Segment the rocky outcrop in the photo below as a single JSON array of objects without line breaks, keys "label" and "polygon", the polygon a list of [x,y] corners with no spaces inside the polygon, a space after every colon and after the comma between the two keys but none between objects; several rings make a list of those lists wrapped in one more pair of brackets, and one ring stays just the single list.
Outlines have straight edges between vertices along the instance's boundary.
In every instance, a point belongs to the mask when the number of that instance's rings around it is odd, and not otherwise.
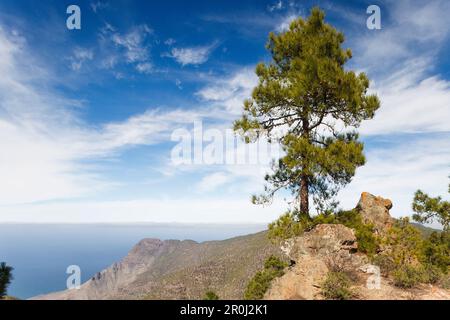
[{"label": "rocky outcrop", "polygon": [[[284,275],[274,280],[265,295],[265,299],[276,300],[306,299],[311,300],[323,299],[321,285],[330,271],[344,272],[351,276],[353,284],[351,289],[355,295],[355,299],[368,300],[408,300],[413,299],[422,300],[450,300],[450,291],[430,285],[420,285],[413,289],[406,290],[395,287],[390,279],[382,276],[378,267],[369,263],[365,255],[357,252],[358,244],[353,230],[341,225],[332,225],[325,224],[317,226],[312,230],[286,242],[281,248],[291,261],[291,266],[286,269]],[[392,201],[366,193],[362,194],[356,209],[361,215],[364,222],[374,224],[377,233],[383,234],[394,224],[389,212],[392,207]]]},{"label": "rocky outcrop", "polygon": [[295,262],[283,276],[275,280],[265,296],[266,299],[284,300],[297,299],[320,299],[320,287],[321,283],[331,269],[348,270],[354,270],[367,263],[366,257],[356,253],[357,246],[355,234],[353,230],[342,225],[335,225],[323,224],[317,226],[312,230],[299,237],[293,239],[284,246],[284,251],[288,256],[291,261]]},{"label": "rocky outcrop", "polygon": [[356,209],[361,215],[364,223],[370,223],[374,225],[375,229],[378,234],[382,234],[393,225],[393,220],[389,212],[393,205],[391,200],[387,199],[377,196],[375,196],[367,192],[363,192],[357,205]]}]

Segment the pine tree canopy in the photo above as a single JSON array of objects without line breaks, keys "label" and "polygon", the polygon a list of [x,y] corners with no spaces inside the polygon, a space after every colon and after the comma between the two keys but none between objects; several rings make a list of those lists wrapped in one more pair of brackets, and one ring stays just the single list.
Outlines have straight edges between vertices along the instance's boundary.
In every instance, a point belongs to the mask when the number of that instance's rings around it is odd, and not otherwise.
[{"label": "pine tree canopy", "polygon": [[345,70],[344,66],[352,55],[350,49],[343,49],[344,35],[326,22],[324,12],[314,7],[309,18],[305,19],[299,18],[290,24],[289,30],[279,34],[270,33],[267,46],[272,58],[269,63],[260,63],[255,70],[260,82],[253,90],[252,97],[244,102],[244,115],[234,123],[234,130],[241,135],[248,144],[264,136],[267,140],[279,142],[284,151],[283,156],[274,163],[273,174],[266,176],[267,185],[265,195],[253,198],[256,203],[268,202],[278,190],[289,189],[299,197],[301,214],[309,214],[309,196],[313,197],[316,207],[321,210],[330,205],[339,188],[349,183],[354,175],[356,168],[364,164],[363,144],[358,139],[358,134],[354,131],[363,120],[372,119],[380,104],[378,97],[367,93],[369,86],[369,80],[366,74]]}]

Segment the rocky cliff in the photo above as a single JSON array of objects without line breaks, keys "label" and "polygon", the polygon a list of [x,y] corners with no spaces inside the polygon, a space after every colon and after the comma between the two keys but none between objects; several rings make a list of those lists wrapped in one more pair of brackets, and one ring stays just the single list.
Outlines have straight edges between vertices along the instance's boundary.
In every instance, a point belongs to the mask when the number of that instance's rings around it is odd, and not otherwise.
[{"label": "rocky cliff", "polygon": [[144,239],[135,246],[123,260],[98,273],[91,279],[82,285],[79,290],[69,290],[36,297],[33,299],[46,300],[129,299],[201,299],[207,290],[215,291],[222,299],[241,299],[246,286],[249,280],[262,266],[265,259],[272,254],[281,255],[280,249],[267,240],[266,232],[235,238],[227,240],[199,243],[192,241],[163,241],[155,239]]}]

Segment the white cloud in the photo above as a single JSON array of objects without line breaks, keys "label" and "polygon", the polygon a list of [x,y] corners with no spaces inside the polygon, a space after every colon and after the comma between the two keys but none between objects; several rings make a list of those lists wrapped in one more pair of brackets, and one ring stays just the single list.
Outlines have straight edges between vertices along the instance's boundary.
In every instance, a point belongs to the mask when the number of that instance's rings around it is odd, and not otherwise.
[{"label": "white cloud", "polygon": [[450,12],[450,3],[447,1],[432,1],[428,2],[418,1],[396,1],[390,3],[387,9],[389,13],[389,19],[382,12],[382,29],[375,32],[368,30],[353,41],[357,54],[354,58],[359,66],[373,74],[376,73],[389,74],[392,69],[398,68],[405,60],[416,59],[418,55],[430,57],[437,53],[439,49],[444,42],[450,36],[450,26],[448,22],[447,12]]},{"label": "white cloud", "polygon": [[371,149],[366,153],[367,161],[366,165],[357,170],[357,174],[350,185],[340,192],[339,199],[343,207],[348,208],[354,207],[361,193],[365,191],[391,199],[394,205],[391,213],[396,217],[407,216],[412,213],[411,205],[414,193],[417,189],[421,189],[433,196],[441,195],[448,198],[448,177],[450,173],[450,133],[421,137],[410,135],[402,140],[384,139],[380,146]]},{"label": "white cloud", "polygon": [[231,178],[230,176],[223,172],[216,172],[202,178],[202,180],[198,183],[197,188],[200,192],[211,192],[215,190],[219,187],[221,187],[229,182],[230,182]]},{"label": "white cloud", "polygon": [[171,46],[175,44],[176,42],[176,40],[172,38],[169,38],[165,40],[164,43],[165,44],[168,46]]},{"label": "white cloud", "polygon": [[[208,110],[204,111],[174,110],[165,112],[160,110],[149,111],[122,121],[111,123],[95,128],[86,124],[77,115],[73,108],[79,108],[80,102],[68,100],[45,88],[52,87],[54,78],[39,67],[39,62],[34,59],[22,38],[7,34],[0,28],[0,106],[0,147],[2,151],[0,157],[0,205],[81,197],[115,185],[114,181],[109,181],[99,175],[96,167],[90,166],[79,160],[95,160],[116,155],[123,147],[142,144],[149,145],[168,140],[174,127],[192,123],[195,119],[208,114]],[[82,53],[79,57],[89,57],[89,54]]]},{"label": "white cloud", "polygon": [[293,21],[299,17],[299,15],[294,13],[290,13],[281,20],[281,22],[279,22],[275,29],[278,32],[284,32],[288,30],[289,30],[290,25]]},{"label": "white cloud", "polygon": [[269,5],[268,8],[269,11],[272,12],[280,10],[284,8],[284,5],[282,0],[280,0],[276,2],[272,5]]},{"label": "white cloud", "polygon": [[243,106],[243,101],[251,96],[251,92],[258,82],[257,76],[252,68],[242,68],[230,76],[225,78],[219,78],[203,88],[195,94],[202,99],[211,102],[212,104],[224,109],[232,115],[241,114]]},{"label": "white cloud", "polygon": [[74,51],[72,56],[68,59],[71,61],[71,69],[75,71],[79,71],[82,67],[84,62],[91,60],[93,60],[94,56],[94,53],[92,49],[88,49],[77,47]]},{"label": "white cloud", "polygon": [[147,74],[152,72],[153,70],[153,65],[151,63],[147,62],[143,63],[140,63],[136,65],[136,70],[141,73]]},{"label": "white cloud", "polygon": [[101,10],[106,8],[110,5],[108,3],[99,1],[95,1],[97,2],[91,2],[90,5],[91,8],[94,13],[96,13]]},{"label": "white cloud", "polygon": [[[360,130],[362,134],[370,135],[375,134],[389,134],[401,132],[413,133],[440,132],[450,132],[450,82],[442,79],[438,76],[426,77],[416,82],[414,73],[404,74],[396,73],[394,78],[390,81],[386,80],[382,82],[379,88],[375,86],[374,90],[379,94],[382,104],[374,119],[369,121],[364,122]],[[406,68],[407,72],[415,67],[411,65]]]},{"label": "white cloud", "polygon": [[172,57],[179,63],[184,66],[189,65],[199,65],[204,63],[208,61],[210,55],[217,45],[218,44],[214,44],[205,46],[189,47],[183,48],[173,48],[168,56]]},{"label": "white cloud", "polygon": [[175,199],[157,198],[142,200],[116,201],[100,201],[92,202],[70,203],[33,204],[18,206],[10,206],[2,207],[1,221],[6,222],[30,222],[30,217],[36,217],[32,221],[42,223],[127,223],[132,222],[179,223],[267,223],[273,220],[286,210],[287,206],[281,201],[276,201],[269,207],[258,206],[251,204],[249,197],[229,198],[222,196],[218,198],[206,198],[200,197],[194,198],[176,197]]},{"label": "white cloud", "polygon": [[181,80],[177,79],[175,79],[175,84],[178,88],[178,89],[182,90],[183,88]]},{"label": "white cloud", "polygon": [[112,35],[112,41],[118,46],[122,47],[126,50],[125,55],[127,59],[127,62],[131,63],[143,61],[147,60],[149,56],[148,49],[144,44],[145,39],[148,34],[152,33],[152,30],[146,25],[142,25],[142,26],[135,28],[127,34],[123,35],[116,33]]}]

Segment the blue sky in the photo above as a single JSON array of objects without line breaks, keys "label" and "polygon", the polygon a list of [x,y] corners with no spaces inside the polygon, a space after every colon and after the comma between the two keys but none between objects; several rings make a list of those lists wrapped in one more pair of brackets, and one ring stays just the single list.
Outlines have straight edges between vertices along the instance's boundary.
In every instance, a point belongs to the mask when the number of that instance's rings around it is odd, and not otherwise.
[{"label": "blue sky", "polygon": [[[343,208],[354,207],[362,190],[393,199],[395,216],[409,215],[411,200],[416,189],[421,188],[429,193],[445,195],[450,171],[450,61],[448,57],[450,28],[446,16],[450,9],[449,1],[380,1],[382,30],[366,29],[366,8],[373,2],[359,1],[105,1],[17,1],[3,0],[0,5],[0,222],[129,222],[140,221],[163,222],[270,222],[290,206],[284,200],[290,194],[281,194],[272,205],[264,208],[250,205],[250,195],[262,191],[264,173],[270,169],[266,164],[216,164],[178,165],[173,162],[173,151],[178,142],[172,139],[177,129],[194,134],[194,123],[202,122],[204,130],[223,134],[240,114],[243,100],[249,96],[256,81],[254,69],[257,62],[270,60],[264,47],[269,31],[282,32],[293,18],[308,15],[312,5],[319,5],[327,13],[327,20],[346,34],[346,46],[352,48],[354,57],[346,67],[367,72],[372,81],[371,89],[379,95],[383,104],[374,120],[362,124],[360,131],[366,146],[367,165],[358,170],[353,182],[338,195]],[[68,30],[66,8],[73,3],[81,8],[81,30]]]}]

